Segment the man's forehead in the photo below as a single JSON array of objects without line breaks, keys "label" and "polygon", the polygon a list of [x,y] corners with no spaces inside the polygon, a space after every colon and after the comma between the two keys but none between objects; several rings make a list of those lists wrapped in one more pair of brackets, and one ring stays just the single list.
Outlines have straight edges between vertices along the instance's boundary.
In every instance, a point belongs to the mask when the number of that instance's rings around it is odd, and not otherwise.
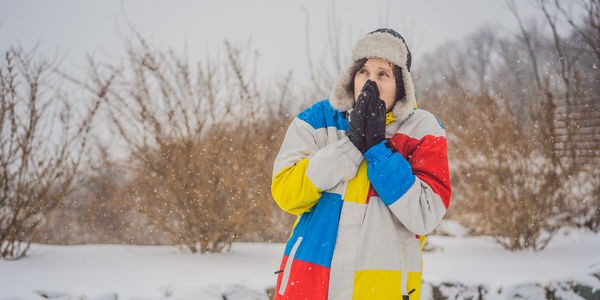
[{"label": "man's forehead", "polygon": [[367,65],[371,65],[375,67],[387,69],[391,69],[392,68],[392,64],[389,62],[385,60],[377,58],[371,58],[366,61],[365,66]]}]

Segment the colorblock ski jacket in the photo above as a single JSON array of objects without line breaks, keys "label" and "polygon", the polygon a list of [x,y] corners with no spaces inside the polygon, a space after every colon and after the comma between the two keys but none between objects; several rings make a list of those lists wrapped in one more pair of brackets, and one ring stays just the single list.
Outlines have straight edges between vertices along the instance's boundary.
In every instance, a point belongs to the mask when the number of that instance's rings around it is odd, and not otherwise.
[{"label": "colorblock ski jacket", "polygon": [[363,155],[348,139],[345,132],[349,127],[343,112],[334,109],[328,100],[322,100],[298,115],[290,125],[274,165],[272,191],[274,199],[283,210],[299,216],[286,247],[277,281],[276,299],[419,299],[420,292],[424,235],[432,231],[442,219],[449,204],[451,192],[445,130],[431,113],[417,108],[406,120],[389,123],[386,128],[386,141],[373,147]]}]

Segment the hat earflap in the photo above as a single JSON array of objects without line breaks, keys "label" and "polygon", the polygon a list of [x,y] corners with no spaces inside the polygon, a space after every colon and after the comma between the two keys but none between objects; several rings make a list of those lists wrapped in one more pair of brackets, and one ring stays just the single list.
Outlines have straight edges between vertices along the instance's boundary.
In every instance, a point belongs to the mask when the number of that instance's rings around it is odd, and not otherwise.
[{"label": "hat earflap", "polygon": [[412,112],[416,106],[416,99],[414,90],[414,86],[411,75],[406,69],[401,67],[403,84],[404,84],[405,96],[403,99],[396,99],[396,100],[392,109],[394,116],[397,120],[404,121]]}]

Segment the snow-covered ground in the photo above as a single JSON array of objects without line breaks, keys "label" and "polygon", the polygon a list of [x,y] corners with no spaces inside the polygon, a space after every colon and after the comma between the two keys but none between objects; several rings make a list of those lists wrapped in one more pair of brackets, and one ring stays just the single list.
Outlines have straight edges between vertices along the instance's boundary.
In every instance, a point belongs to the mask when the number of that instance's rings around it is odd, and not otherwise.
[{"label": "snow-covered ground", "polygon": [[[160,246],[91,245],[69,246],[33,245],[28,257],[17,261],[0,261],[0,300],[17,299],[87,299],[94,300],[127,299],[268,299],[266,289],[274,287],[284,244],[256,244],[236,243],[229,252],[218,254],[193,254],[185,252],[176,247]],[[507,299],[517,295],[529,299],[545,299],[544,286],[559,286],[571,281],[590,287],[595,293],[600,287],[600,235],[582,231],[572,231],[567,235],[563,234],[556,236],[542,252],[527,251],[511,252],[505,250],[490,237],[462,237],[430,236],[427,241],[437,250],[424,253],[423,299],[430,298],[434,288],[447,295],[454,293],[476,293],[479,285],[487,291],[485,299]],[[577,294],[565,292],[558,287],[557,295],[565,294],[560,298],[582,299]]]},{"label": "snow-covered ground", "polygon": [[[472,288],[481,285],[488,291],[485,299],[511,299],[518,294],[524,299],[546,299],[544,288],[548,286],[556,289],[556,297],[565,292],[560,290],[570,288],[559,285],[571,282],[584,285],[598,291],[596,299],[600,299],[600,234],[582,231],[572,231],[561,233],[553,238],[544,250],[537,252],[531,250],[514,252],[507,251],[490,237],[458,237],[432,236],[428,237],[428,242],[435,247],[440,247],[435,252],[424,252],[424,261],[423,280],[435,286],[444,283],[458,283]],[[558,299],[582,299],[571,293]],[[448,295],[452,293],[448,291],[444,294]]]}]

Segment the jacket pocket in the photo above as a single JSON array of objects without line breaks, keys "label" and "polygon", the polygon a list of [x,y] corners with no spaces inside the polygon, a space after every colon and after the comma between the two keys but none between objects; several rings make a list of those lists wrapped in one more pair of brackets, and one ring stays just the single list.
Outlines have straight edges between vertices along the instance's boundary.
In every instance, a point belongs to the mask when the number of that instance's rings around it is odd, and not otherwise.
[{"label": "jacket pocket", "polygon": [[302,240],[302,237],[298,237],[298,239],[294,245],[286,262],[286,264],[283,273],[281,284],[278,292],[280,295],[284,295],[289,279],[291,267],[297,250]]}]

